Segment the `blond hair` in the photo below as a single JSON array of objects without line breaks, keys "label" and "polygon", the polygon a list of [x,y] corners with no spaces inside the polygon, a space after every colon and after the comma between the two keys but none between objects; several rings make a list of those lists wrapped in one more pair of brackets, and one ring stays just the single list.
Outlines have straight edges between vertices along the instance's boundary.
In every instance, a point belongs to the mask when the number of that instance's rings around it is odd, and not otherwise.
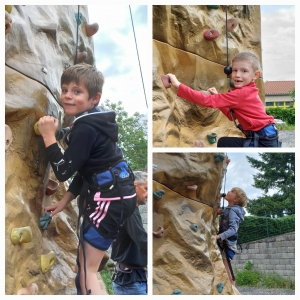
[{"label": "blond hair", "polygon": [[252,66],[252,68],[254,72],[259,71],[261,71],[261,69],[259,61],[257,57],[257,56],[250,52],[241,52],[234,56],[233,60],[232,58],[232,63],[236,61],[248,61]]},{"label": "blond hair", "polygon": [[236,197],[238,201],[238,203],[236,203],[242,207],[245,207],[247,205],[248,199],[245,192],[240,188],[236,187],[234,187],[233,189],[232,187],[232,192],[233,190],[236,194]]},{"label": "blond hair", "polygon": [[[89,99],[96,96],[99,92],[101,95],[104,83],[104,77],[102,73],[95,67],[89,64],[81,63],[82,64],[77,64],[69,67],[64,71],[61,77],[61,86],[64,84],[68,84],[75,81],[76,85],[81,84],[85,86],[89,94]],[[94,105],[95,107],[98,103]]]}]

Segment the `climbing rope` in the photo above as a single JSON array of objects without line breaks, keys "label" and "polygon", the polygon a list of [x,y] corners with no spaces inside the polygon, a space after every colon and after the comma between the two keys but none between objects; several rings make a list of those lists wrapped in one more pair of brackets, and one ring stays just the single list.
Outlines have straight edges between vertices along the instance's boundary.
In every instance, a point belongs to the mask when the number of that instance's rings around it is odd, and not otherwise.
[{"label": "climbing rope", "polygon": [[[226,195],[225,191],[226,185],[226,178],[227,170],[226,168],[224,178],[223,193],[222,195],[223,201],[222,209],[224,210],[224,198]],[[227,153],[225,153],[225,157],[227,158]]]},{"label": "climbing rope", "polygon": [[230,90],[230,79],[229,75],[232,73],[232,69],[229,65],[229,61],[228,46],[228,30],[227,17],[228,11],[228,7],[226,4],[226,20],[225,24],[226,28],[226,55],[227,63],[225,69],[224,67],[224,72],[227,76],[228,86],[228,93]]},{"label": "climbing rope", "polygon": [[140,62],[138,50],[137,45],[135,33],[133,21],[131,9],[131,6],[129,5],[130,14],[131,18],[131,20],[133,31],[135,43],[137,54],[139,65],[140,71],[142,82],[144,92],[145,100],[147,108],[148,108],[147,100],[145,90],[143,78],[142,73]]},{"label": "climbing rope", "polygon": [[75,54],[74,65],[78,64],[77,63],[78,49],[78,36],[79,26],[81,23],[80,7],[78,4],[78,12],[76,17],[76,13],[75,15],[77,26],[76,38],[76,42],[75,47],[76,45]]}]

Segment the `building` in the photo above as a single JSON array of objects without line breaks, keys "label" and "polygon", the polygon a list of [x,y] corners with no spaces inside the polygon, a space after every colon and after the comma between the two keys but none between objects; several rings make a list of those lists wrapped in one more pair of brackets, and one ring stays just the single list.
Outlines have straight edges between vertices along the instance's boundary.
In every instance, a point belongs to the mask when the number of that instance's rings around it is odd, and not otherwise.
[{"label": "building", "polygon": [[264,83],[265,87],[265,103],[266,107],[278,107],[285,108],[294,107],[295,104],[289,93],[292,89],[295,89],[295,81],[267,81]]}]

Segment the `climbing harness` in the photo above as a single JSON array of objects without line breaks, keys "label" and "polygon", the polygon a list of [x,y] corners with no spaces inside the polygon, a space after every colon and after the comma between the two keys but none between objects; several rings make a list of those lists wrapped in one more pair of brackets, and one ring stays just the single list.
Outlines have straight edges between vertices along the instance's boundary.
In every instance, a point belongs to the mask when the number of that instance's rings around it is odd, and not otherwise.
[{"label": "climbing harness", "polygon": [[[121,200],[121,214],[117,228],[119,228],[123,219],[123,203],[124,199],[129,198],[129,196],[124,196],[122,189],[122,182],[129,179],[134,183],[134,175],[130,167],[124,160],[120,160],[110,167],[100,173],[94,174],[89,178],[82,177],[83,182],[79,198],[78,208],[77,233],[79,241],[77,252],[77,258],[78,272],[75,281],[78,296],[82,294],[80,283],[80,278],[81,268],[79,260],[79,248],[81,244],[81,246],[83,257],[84,279],[86,292],[87,295],[91,294],[91,290],[87,288],[86,281],[86,257],[83,240],[84,241],[83,234],[87,232],[92,225],[87,221],[87,217],[85,213],[86,207],[85,200],[89,192],[90,184],[94,185],[98,191],[102,193],[106,192],[110,192],[117,189],[119,195],[118,199],[114,198],[107,198],[114,200]],[[112,232],[102,236],[105,238],[110,238],[115,236],[118,232]],[[83,221],[80,227],[80,220],[83,215]],[[97,197],[97,192],[93,198],[96,199]],[[89,224],[86,226],[84,225]]]}]

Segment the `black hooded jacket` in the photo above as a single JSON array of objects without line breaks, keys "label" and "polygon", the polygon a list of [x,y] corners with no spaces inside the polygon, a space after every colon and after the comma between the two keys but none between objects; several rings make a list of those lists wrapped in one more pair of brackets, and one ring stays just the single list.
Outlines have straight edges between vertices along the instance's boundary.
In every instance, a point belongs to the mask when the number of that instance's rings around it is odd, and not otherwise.
[{"label": "black hooded jacket", "polygon": [[96,108],[93,108],[77,116],[70,131],[65,138],[68,147],[63,154],[57,144],[55,143],[46,148],[47,156],[57,179],[62,182],[65,181],[78,171],[71,184],[69,190],[75,197],[79,195],[82,184],[82,177],[89,178],[92,174],[101,172],[123,158],[122,150],[117,146],[118,136],[118,125],[115,120],[115,111],[100,111]]}]

